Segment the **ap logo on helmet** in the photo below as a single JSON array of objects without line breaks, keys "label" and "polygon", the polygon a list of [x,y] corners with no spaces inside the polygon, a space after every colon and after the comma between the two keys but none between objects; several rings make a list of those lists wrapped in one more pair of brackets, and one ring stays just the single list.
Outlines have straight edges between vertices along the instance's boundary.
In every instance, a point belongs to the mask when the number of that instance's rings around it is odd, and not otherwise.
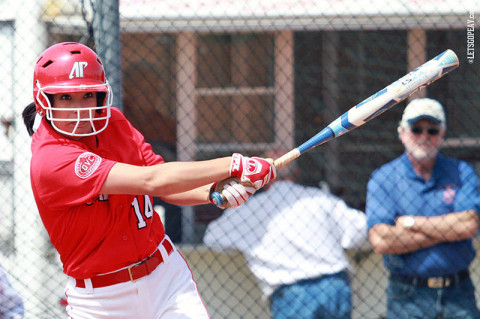
[{"label": "ap logo on helmet", "polygon": [[75,61],[69,75],[69,79],[78,78],[83,78],[84,76],[84,69],[88,66],[88,62],[78,61],[76,63]]}]

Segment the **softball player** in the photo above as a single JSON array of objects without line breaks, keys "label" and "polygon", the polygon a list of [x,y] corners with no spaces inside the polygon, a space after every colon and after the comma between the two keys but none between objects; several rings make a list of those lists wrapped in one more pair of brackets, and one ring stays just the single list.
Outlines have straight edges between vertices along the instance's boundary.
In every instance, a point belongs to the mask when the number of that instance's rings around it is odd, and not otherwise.
[{"label": "softball player", "polygon": [[[231,208],[240,205],[254,192],[275,177],[275,168],[267,159],[245,157],[239,154],[228,157],[196,162],[164,162],[161,156],[154,154],[150,146],[118,109],[111,107],[112,93],[106,80],[102,64],[95,52],[80,43],[61,43],[48,48],[37,61],[34,72],[34,102],[24,109],[23,118],[32,139],[31,184],[40,215],[52,243],[59,252],[64,271],[70,278],[64,291],[69,305],[65,308],[70,318],[209,318],[198,292],[191,273],[185,261],[165,234],[164,228],[158,215],[153,209],[152,196],[157,196],[167,202],[178,205],[195,205],[209,203],[211,190],[220,181],[233,176],[250,183],[255,187],[246,187],[232,181],[221,190]],[[41,119],[36,130],[35,117]]]}]

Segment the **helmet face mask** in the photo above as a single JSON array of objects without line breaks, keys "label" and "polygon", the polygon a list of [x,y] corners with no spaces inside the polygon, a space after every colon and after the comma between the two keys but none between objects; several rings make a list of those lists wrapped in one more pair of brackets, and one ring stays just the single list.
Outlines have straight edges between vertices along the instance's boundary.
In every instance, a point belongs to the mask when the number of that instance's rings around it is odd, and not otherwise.
[{"label": "helmet face mask", "polygon": [[[59,43],[45,50],[37,62],[34,73],[34,85],[33,89],[35,106],[38,114],[45,117],[50,123],[54,129],[63,135],[74,137],[82,137],[95,135],[106,129],[111,115],[111,108],[113,97],[112,90],[106,79],[102,63],[93,50],[79,43]],[[60,108],[53,106],[48,95],[75,93],[79,92],[91,92],[105,97],[100,105],[94,107]],[[71,131],[59,128],[60,122],[76,122]],[[76,117],[55,117],[66,112],[61,111],[76,112]],[[88,132],[80,132],[79,127],[84,125],[85,121],[92,129]]]}]

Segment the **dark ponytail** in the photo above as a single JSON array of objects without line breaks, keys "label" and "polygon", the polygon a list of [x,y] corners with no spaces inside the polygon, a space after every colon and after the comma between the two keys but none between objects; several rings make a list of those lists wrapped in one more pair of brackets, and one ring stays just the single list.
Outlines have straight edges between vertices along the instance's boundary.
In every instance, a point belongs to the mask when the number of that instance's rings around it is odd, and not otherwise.
[{"label": "dark ponytail", "polygon": [[33,127],[34,125],[36,114],[36,107],[34,102],[32,102],[25,107],[22,113],[23,120],[29,135],[32,136],[34,133]]}]

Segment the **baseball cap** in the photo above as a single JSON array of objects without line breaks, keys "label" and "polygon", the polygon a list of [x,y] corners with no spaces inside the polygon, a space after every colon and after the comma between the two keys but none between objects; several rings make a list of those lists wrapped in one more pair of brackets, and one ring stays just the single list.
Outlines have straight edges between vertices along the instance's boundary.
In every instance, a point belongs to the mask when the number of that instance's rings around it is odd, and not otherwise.
[{"label": "baseball cap", "polygon": [[421,119],[428,119],[432,120],[437,124],[445,127],[445,122],[446,122],[444,110],[441,104],[437,101],[433,99],[429,98],[418,98],[411,101],[406,107],[403,113],[402,120],[401,118],[400,126],[405,127],[413,124]]}]

